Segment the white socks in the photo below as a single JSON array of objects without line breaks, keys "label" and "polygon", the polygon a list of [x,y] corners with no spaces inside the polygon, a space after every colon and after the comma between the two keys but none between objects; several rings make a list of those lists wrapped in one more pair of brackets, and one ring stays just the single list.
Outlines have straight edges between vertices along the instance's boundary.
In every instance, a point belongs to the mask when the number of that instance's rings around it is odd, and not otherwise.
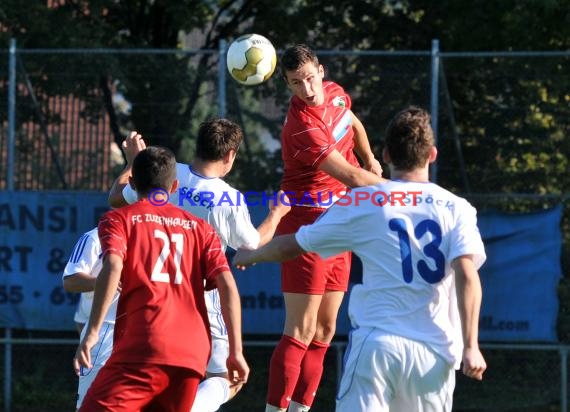
[{"label": "white socks", "polygon": [[288,410],[288,412],[306,412],[310,410],[310,407],[305,405],[300,404],[294,401],[291,401]]},{"label": "white socks", "polygon": [[214,412],[218,410],[222,404],[228,401],[230,393],[229,382],[225,377],[213,377],[203,381],[199,384],[198,389],[191,412]]},{"label": "white socks", "polygon": [[310,407],[305,405],[300,404],[294,401],[291,401],[289,406],[288,409],[278,407],[267,404],[266,407],[265,412],[308,412],[310,409]]},{"label": "white socks", "polygon": [[271,404],[266,404],[266,407],[265,412],[287,412],[287,409],[285,408],[280,408],[275,406],[269,405]]}]

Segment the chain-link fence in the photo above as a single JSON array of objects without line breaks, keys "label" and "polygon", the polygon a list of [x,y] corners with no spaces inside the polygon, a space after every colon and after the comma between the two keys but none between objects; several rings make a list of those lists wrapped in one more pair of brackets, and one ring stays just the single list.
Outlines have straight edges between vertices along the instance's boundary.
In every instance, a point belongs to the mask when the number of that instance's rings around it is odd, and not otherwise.
[{"label": "chain-link fence", "polygon": [[[200,122],[210,116],[226,116],[242,124],[246,133],[246,140],[231,180],[257,190],[275,187],[279,181],[279,133],[290,94],[277,71],[267,83],[255,87],[240,86],[226,74],[224,55],[226,47],[223,43],[218,50],[47,50],[11,49],[0,62],[0,71],[6,80],[0,86],[0,112],[4,126],[0,129],[0,188],[29,189],[78,189],[107,190],[116,169],[121,167],[121,154],[117,146],[129,131],[136,128],[153,144],[163,144],[172,148],[182,160],[192,160],[193,137]],[[383,132],[388,121],[397,111],[412,103],[430,109],[438,135],[439,159],[432,177],[445,186],[463,193],[503,193],[566,194],[569,183],[562,179],[570,149],[567,136],[570,126],[570,52],[488,53],[447,53],[435,48],[429,51],[317,51],[329,77],[343,85],[353,98],[353,109],[365,124],[371,141],[379,157]]]}]

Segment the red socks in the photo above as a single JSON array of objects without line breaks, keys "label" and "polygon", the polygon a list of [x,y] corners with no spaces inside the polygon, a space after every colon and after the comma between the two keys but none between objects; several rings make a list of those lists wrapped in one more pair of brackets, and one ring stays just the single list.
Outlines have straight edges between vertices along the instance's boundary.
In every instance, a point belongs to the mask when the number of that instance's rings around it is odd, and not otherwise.
[{"label": "red socks", "polygon": [[[280,341],[273,352],[270,364],[267,400],[268,404],[282,408],[287,408],[299,377],[302,363],[308,348],[305,344],[287,335],[283,335]],[[321,375],[319,373],[319,381]]]},{"label": "red socks", "polygon": [[291,400],[303,405],[311,406],[313,401],[323,373],[325,355],[330,345],[313,340],[308,347],[301,342],[284,334],[273,352],[270,364],[267,403],[280,408],[287,408]]},{"label": "red socks", "polygon": [[301,364],[301,371],[292,398],[294,401],[303,405],[311,406],[312,404],[322,376],[324,365],[324,359],[330,344],[328,344],[316,341],[312,341],[309,346]]}]

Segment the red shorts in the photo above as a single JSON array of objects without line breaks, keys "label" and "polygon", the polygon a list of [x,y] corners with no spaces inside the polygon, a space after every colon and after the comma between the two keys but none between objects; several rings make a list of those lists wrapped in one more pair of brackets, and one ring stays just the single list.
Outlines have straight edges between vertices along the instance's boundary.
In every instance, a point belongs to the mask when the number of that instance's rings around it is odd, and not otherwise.
[{"label": "red shorts", "polygon": [[190,411],[194,400],[201,377],[199,373],[187,368],[165,365],[129,363],[114,363],[106,363],[99,372],[86,394],[80,409],[81,412],[100,412],[104,411],[125,412],[145,410],[145,412],[158,411],[165,412]]},{"label": "red shorts", "polygon": [[[351,263],[352,252],[345,252],[322,260],[317,253],[306,253],[296,258],[281,263],[281,286],[283,292],[323,295],[326,290],[347,292]],[[326,209],[297,206],[292,206],[290,212],[281,219],[276,231],[276,235],[295,233],[301,226],[313,223]]]}]

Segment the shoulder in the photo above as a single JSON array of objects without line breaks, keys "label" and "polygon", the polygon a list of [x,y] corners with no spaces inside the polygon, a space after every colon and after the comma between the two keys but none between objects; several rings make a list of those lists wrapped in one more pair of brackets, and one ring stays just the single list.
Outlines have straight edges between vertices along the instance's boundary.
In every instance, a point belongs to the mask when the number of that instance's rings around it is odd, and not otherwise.
[{"label": "shoulder", "polygon": [[117,209],[113,209],[106,212],[101,216],[100,221],[100,222],[107,219],[115,219],[120,218],[126,214],[128,209],[132,209],[136,204],[131,204],[119,208]]},{"label": "shoulder", "polygon": [[351,101],[350,97],[346,92],[343,87],[336,83],[332,82],[328,82],[322,87],[324,88],[326,97],[328,102],[333,106],[350,109],[351,105]]},{"label": "shoulder", "polygon": [[343,87],[337,83],[330,81],[325,81],[327,82],[323,82],[323,88],[325,92],[325,94],[330,95],[346,95],[346,93]]},{"label": "shoulder", "polygon": [[170,217],[183,219],[189,222],[196,222],[183,226],[194,228],[203,226],[208,224],[206,220],[196,215],[190,211],[181,208],[172,204],[168,204],[163,206],[166,213],[166,217]]},{"label": "shoulder", "polygon": [[102,225],[117,224],[120,222],[125,222],[130,219],[133,214],[137,214],[144,213],[144,206],[141,201],[137,201],[137,202],[115,209],[110,210],[104,213],[101,217],[99,221],[98,227],[100,228]]},{"label": "shoulder", "polygon": [[97,241],[97,243],[99,239],[98,236],[98,228],[96,227],[84,233],[83,236],[90,239],[90,240]]},{"label": "shoulder", "polygon": [[190,174],[190,166],[189,164],[181,163],[176,163],[176,170],[177,178],[186,177]]},{"label": "shoulder", "polygon": [[450,210],[455,217],[455,218],[460,220],[464,218],[471,217],[475,216],[477,212],[476,208],[465,198],[458,195],[434,183],[431,184],[436,188],[437,192],[437,197],[444,200],[446,209]]},{"label": "shoulder", "polygon": [[215,209],[231,209],[236,206],[240,206],[244,200],[244,194],[221,178],[217,178],[209,180],[202,185],[200,191],[205,191],[209,193]]},{"label": "shoulder", "polygon": [[225,193],[229,193],[231,194],[236,193],[240,193],[239,191],[224,180],[221,178],[217,178],[210,180],[208,183],[209,189],[210,187],[212,191],[221,195]]}]

